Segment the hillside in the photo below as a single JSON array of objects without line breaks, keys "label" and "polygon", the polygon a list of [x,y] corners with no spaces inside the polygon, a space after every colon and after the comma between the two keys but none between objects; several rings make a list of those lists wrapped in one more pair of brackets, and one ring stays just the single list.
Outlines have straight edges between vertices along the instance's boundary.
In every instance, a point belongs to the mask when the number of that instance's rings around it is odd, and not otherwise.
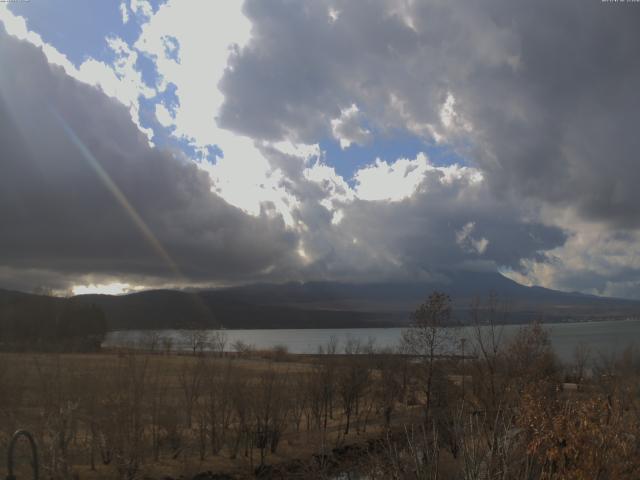
[{"label": "hillside", "polygon": [[567,293],[544,288],[523,286],[497,273],[463,272],[449,272],[435,282],[371,283],[366,284],[327,282],[319,282],[272,284],[257,284],[199,291],[161,290],[148,291],[119,296],[101,295],[82,295],[67,299],[48,298],[18,292],[0,291],[0,319],[8,310],[10,305],[30,305],[43,302],[63,303],[70,302],[97,306],[103,311],[110,330],[133,329],[195,328],[323,328],[397,326],[406,324],[412,310],[434,290],[444,291],[452,297],[456,319],[463,323],[469,319],[469,308],[474,298],[485,297],[492,292],[509,302],[509,321],[516,323],[538,319],[550,321],[609,319],[640,315],[640,302],[630,300],[600,297],[578,293]]}]

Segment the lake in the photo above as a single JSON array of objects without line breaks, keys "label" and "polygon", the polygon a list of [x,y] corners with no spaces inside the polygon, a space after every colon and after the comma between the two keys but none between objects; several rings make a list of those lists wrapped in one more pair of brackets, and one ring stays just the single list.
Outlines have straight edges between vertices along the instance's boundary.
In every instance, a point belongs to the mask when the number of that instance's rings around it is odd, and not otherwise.
[{"label": "lake", "polygon": [[[349,339],[355,339],[365,342],[373,341],[376,348],[394,348],[400,343],[402,328],[352,328],[350,329],[270,329],[248,330],[224,330],[227,340],[227,351],[238,339],[259,349],[268,349],[278,345],[285,345],[290,353],[317,353],[320,346],[326,346],[334,336],[338,341],[338,352],[341,352]],[[621,353],[625,348],[640,340],[640,319],[625,320],[570,323],[556,323],[543,325],[550,331],[551,344],[559,358],[564,361],[571,361],[577,344],[586,344],[594,355],[602,354],[608,355]],[[189,332],[182,330],[167,330],[147,331],[131,330],[110,332],[103,343],[104,347],[144,347],[153,332],[161,338],[171,338],[173,350],[189,350]],[[469,327],[462,327],[455,332],[459,338],[467,338],[470,342],[474,334]],[[504,325],[504,337],[515,334],[521,326],[517,325]],[[214,336],[216,330],[209,333]]]}]

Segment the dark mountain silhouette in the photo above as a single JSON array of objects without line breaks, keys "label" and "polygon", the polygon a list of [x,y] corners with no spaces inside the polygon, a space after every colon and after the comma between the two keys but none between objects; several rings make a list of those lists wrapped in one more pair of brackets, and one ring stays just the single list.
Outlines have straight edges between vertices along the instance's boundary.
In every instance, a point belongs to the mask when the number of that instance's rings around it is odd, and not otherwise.
[{"label": "dark mountain silhouette", "polygon": [[[556,321],[610,319],[640,315],[640,302],[636,301],[557,291],[540,287],[523,286],[497,273],[477,272],[448,272],[433,281],[361,283],[317,282],[272,284],[264,283],[199,291],[161,290],[146,291],[119,296],[103,295],[80,295],[68,300],[50,299],[45,301],[56,302],[70,301],[98,307],[104,313],[109,329],[211,328],[221,326],[228,328],[321,328],[398,326],[406,324],[412,311],[434,290],[447,292],[453,299],[455,316],[461,323],[469,319],[468,310],[474,298],[485,298],[491,293],[508,302],[509,320],[516,323],[533,320]],[[42,296],[0,290],[0,319],[8,304],[19,302],[23,304],[42,302]]]},{"label": "dark mountain silhouette", "polygon": [[196,292],[189,292],[166,290],[149,291],[120,296],[96,295],[81,295],[75,299],[97,305],[104,311],[111,330],[125,329],[198,328],[215,328],[221,326],[227,328],[316,328],[367,327],[390,325],[394,318],[388,314],[347,309],[336,309],[324,308],[320,305],[307,306],[287,301],[284,294],[280,298],[281,302],[274,299],[266,301],[262,295],[256,295],[249,291],[234,288]]},{"label": "dark mountain silhouette", "polygon": [[5,350],[40,350],[47,351],[62,350],[66,351],[75,350],[88,351],[98,349],[108,330],[108,325],[103,311],[96,305],[73,298],[69,299],[2,290],[0,290],[0,349]]},{"label": "dark mountain silhouette", "polygon": [[451,273],[439,281],[362,283],[317,282],[274,284],[257,284],[198,292],[201,297],[212,299],[228,298],[266,305],[289,305],[289,306],[353,310],[360,311],[409,311],[425,299],[430,292],[436,290],[445,292],[451,296],[455,303],[461,306],[468,300],[478,296],[485,296],[492,292],[511,301],[517,301],[521,303],[536,303],[555,304],[569,301],[575,303],[597,303],[608,299],[581,294],[566,293],[538,287],[525,287],[497,273],[464,272],[464,274]]}]

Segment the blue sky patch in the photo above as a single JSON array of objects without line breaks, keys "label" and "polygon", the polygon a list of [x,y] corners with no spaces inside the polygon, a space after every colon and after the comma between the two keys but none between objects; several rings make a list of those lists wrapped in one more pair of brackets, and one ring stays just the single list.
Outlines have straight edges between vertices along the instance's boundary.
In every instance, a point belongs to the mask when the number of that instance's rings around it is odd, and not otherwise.
[{"label": "blue sky patch", "polygon": [[414,159],[420,152],[424,152],[435,166],[444,166],[454,164],[465,165],[469,163],[461,157],[449,145],[437,145],[423,140],[417,136],[402,132],[394,135],[374,135],[373,140],[364,146],[354,144],[343,150],[340,146],[339,142],[332,138],[327,138],[319,142],[321,150],[325,152],[325,160],[327,164],[335,168],[336,172],[342,176],[348,183],[353,184],[353,177],[356,171],[375,162],[379,158],[389,163],[393,162],[400,158]]},{"label": "blue sky patch", "polygon": [[[66,55],[73,64],[77,67],[89,57],[109,63],[113,63],[114,55],[107,43],[107,37],[118,36],[130,44],[139,36],[140,27],[131,13],[129,22],[123,25],[119,2],[109,1],[57,0],[46,1],[18,2],[9,2],[9,9],[15,14],[25,18],[29,29],[36,32],[47,42]],[[162,2],[152,2],[155,11]]]},{"label": "blue sky patch", "polygon": [[[148,85],[152,87],[157,87],[158,74],[156,66],[154,61],[146,55],[142,54],[138,54],[136,62],[136,68],[141,74],[143,81]],[[166,104],[167,108],[169,108],[169,104]],[[175,91],[175,85],[174,88]]]}]

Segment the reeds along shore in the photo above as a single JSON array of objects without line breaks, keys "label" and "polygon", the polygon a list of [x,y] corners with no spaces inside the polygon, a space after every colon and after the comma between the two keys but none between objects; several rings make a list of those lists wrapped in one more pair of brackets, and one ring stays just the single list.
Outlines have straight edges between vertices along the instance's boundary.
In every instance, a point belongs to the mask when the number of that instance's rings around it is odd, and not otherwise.
[{"label": "reeds along shore", "polygon": [[[224,472],[234,478],[248,478],[274,470],[266,465],[295,466],[309,478],[324,478],[348,468],[374,478],[456,479],[461,478],[519,479],[594,478],[639,478],[640,400],[640,355],[631,348],[618,357],[591,356],[585,347],[578,350],[572,365],[560,365],[553,356],[545,330],[534,324],[507,342],[501,340],[498,326],[493,333],[485,329],[466,346],[475,358],[416,357],[376,351],[354,340],[342,356],[330,345],[316,356],[293,356],[283,347],[267,352],[255,352],[248,347],[240,354],[194,352],[179,355],[153,346],[153,352],[119,351],[88,354],[0,354],[0,408],[3,449],[15,428],[26,428],[34,432],[39,445],[43,478],[142,478],[191,477],[202,471]],[[335,453],[364,442],[370,447],[345,451],[360,452],[348,461]]]}]

